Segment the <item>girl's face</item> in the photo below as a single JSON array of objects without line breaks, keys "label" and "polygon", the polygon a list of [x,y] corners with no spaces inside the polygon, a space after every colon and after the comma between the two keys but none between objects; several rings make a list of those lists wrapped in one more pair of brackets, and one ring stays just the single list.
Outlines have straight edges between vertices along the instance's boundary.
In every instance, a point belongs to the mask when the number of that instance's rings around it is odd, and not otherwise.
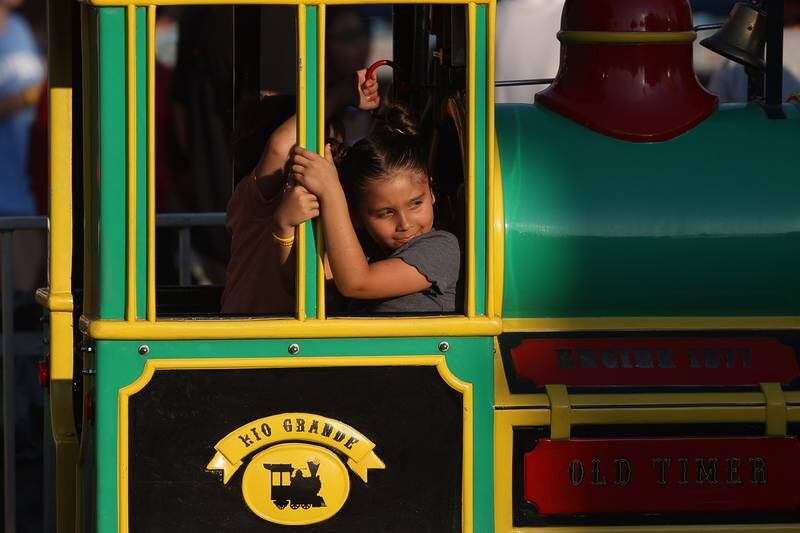
[{"label": "girl's face", "polygon": [[430,188],[428,178],[423,172],[414,170],[395,170],[380,180],[369,184],[367,188],[362,194],[357,214],[359,223],[369,234],[375,242],[385,250],[390,251],[397,249],[411,240],[432,230],[434,217],[433,210],[435,198]]}]

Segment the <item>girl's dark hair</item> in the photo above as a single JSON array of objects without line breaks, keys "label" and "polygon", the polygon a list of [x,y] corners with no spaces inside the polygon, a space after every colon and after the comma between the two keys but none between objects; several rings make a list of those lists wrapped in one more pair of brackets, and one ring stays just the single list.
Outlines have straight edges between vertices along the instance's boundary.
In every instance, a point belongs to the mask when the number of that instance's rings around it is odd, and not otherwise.
[{"label": "girl's dark hair", "polygon": [[344,190],[351,205],[357,205],[363,193],[370,184],[385,179],[386,174],[398,170],[417,170],[428,176],[427,164],[421,146],[422,144],[417,125],[410,112],[405,106],[396,103],[388,105],[377,121],[371,133],[348,149],[334,148],[334,156]]}]

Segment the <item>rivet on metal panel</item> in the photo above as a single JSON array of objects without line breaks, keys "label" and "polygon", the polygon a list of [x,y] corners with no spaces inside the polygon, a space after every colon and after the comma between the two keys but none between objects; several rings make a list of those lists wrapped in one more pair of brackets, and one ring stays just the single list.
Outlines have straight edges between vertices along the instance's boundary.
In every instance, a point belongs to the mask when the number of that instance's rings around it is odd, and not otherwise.
[{"label": "rivet on metal panel", "polygon": [[300,348],[299,344],[295,343],[292,344],[288,346],[288,353],[291,355],[296,355],[300,352]]},{"label": "rivet on metal panel", "polygon": [[786,402],[783,389],[780,383],[761,383],[760,386],[766,400],[766,435],[769,437],[785,437],[787,434],[787,413]]},{"label": "rivet on metal panel", "polygon": [[569,395],[565,385],[545,385],[546,393],[549,399],[551,411],[550,418],[551,440],[569,440],[571,431],[571,408],[569,400]]},{"label": "rivet on metal panel", "polygon": [[450,347],[449,343],[446,341],[441,341],[438,346],[438,350],[443,353],[448,351]]},{"label": "rivet on metal panel", "polygon": [[150,349],[148,345],[144,344],[145,345],[141,345],[138,349],[138,353],[143,356],[145,356],[149,354]]}]

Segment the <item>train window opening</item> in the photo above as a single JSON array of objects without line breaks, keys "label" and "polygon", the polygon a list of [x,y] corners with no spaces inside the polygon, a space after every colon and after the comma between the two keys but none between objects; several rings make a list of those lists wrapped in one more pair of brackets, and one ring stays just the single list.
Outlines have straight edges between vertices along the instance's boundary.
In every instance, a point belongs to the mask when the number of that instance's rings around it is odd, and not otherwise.
[{"label": "train window opening", "polygon": [[[326,89],[334,88],[359,64],[381,65],[374,71],[380,97],[380,108],[372,110],[348,109],[337,117],[338,138],[332,144],[343,147],[339,155],[335,154],[353,223],[365,255],[373,262],[376,257],[391,258],[403,246],[393,247],[386,234],[378,235],[376,214],[405,223],[399,206],[375,205],[366,198],[369,188],[397,170],[387,163],[381,168],[364,169],[366,160],[404,161],[402,171],[421,176],[432,194],[432,224],[427,225],[412,219],[409,228],[387,228],[393,238],[403,233],[446,232],[455,237],[460,255],[454,272],[441,274],[443,280],[453,279],[448,286],[439,287],[423,269],[439,267],[413,264],[433,285],[412,297],[424,294],[426,299],[422,305],[398,303],[404,298],[343,298],[335,283],[326,283],[326,308],[330,317],[463,315],[466,244],[466,195],[465,191],[468,129],[467,74],[467,9],[461,5],[375,5],[366,9],[349,6],[327,8],[326,31]],[[414,145],[416,164],[408,164],[409,157],[402,153],[407,140]],[[371,49],[366,49],[367,40],[357,35],[371,28]],[[446,291],[451,304],[440,305],[438,291]],[[378,18],[381,24],[366,26],[366,17]],[[437,255],[447,255],[446,241],[445,247],[433,251]],[[381,201],[392,203],[393,198],[381,197]]]},{"label": "train window opening", "polygon": [[[236,248],[238,241],[255,241],[260,237],[247,228],[271,223],[274,199],[281,194],[282,170],[254,175],[273,131],[296,112],[297,6],[208,6],[159,7],[156,13],[156,60],[155,115],[157,236],[156,243],[157,314],[162,317],[216,317],[222,314],[289,318],[296,312],[292,290],[259,290],[257,273],[282,287],[293,283],[294,264],[290,258],[286,265],[263,272],[272,258],[245,256],[245,265],[230,260],[244,255]],[[235,282],[234,295],[230,292],[232,276]]]},{"label": "train window opening", "polygon": [[[438,310],[385,311],[362,309],[340,295],[329,275],[324,287],[324,306],[330,317],[464,314],[467,243],[466,191],[469,126],[467,84],[467,7],[462,5],[388,5],[319,7],[315,15],[325,22],[324,65],[325,114],[313,119],[314,101],[320,90],[315,80],[317,51],[308,37],[316,20],[298,21],[298,6],[260,5],[159,7],[156,12],[155,146],[156,154],[156,291],[157,315],[161,318],[295,318],[306,310],[298,307],[297,223],[312,219],[302,208],[309,195],[300,193],[285,154],[279,165],[274,155],[288,152],[296,142],[298,90],[298,36],[301,25],[305,28],[309,68],[306,74],[305,146],[316,148],[320,140],[334,143],[339,153],[346,152],[384,123],[388,107],[401,104],[416,123],[416,142],[431,193],[434,231],[452,234],[461,253],[449,292],[455,304]],[[393,66],[375,70],[381,104],[378,109],[360,109],[351,96],[356,93],[358,72],[383,59]],[[365,253],[374,259],[377,250],[363,224],[355,221]],[[304,293],[316,293],[314,281],[304,274]],[[321,223],[305,238],[322,237]],[[306,270],[314,253],[306,252]],[[316,123],[323,131],[311,131],[310,125]],[[347,84],[351,92],[339,92]]]}]

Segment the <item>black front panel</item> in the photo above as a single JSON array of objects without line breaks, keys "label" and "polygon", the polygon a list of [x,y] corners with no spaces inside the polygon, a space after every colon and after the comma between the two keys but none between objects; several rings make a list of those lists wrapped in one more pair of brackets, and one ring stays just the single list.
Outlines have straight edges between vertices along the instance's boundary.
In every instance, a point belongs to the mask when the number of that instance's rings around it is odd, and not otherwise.
[{"label": "black front panel", "polygon": [[387,466],[385,470],[370,470],[368,484],[350,472],[351,490],[343,509],[327,521],[299,528],[306,532],[346,533],[445,533],[461,531],[462,467],[462,396],[443,381],[434,367],[353,367],[347,368],[157,371],[150,384],[130,399],[129,483],[130,532],[195,532],[290,531],[295,528],[270,523],[253,514],[244,502],[241,489],[243,465],[225,486],[219,473],[206,471],[206,466],[214,454],[214,445],[231,431],[255,419],[283,413],[306,412],[336,419],[357,429],[376,444],[375,452]]}]

